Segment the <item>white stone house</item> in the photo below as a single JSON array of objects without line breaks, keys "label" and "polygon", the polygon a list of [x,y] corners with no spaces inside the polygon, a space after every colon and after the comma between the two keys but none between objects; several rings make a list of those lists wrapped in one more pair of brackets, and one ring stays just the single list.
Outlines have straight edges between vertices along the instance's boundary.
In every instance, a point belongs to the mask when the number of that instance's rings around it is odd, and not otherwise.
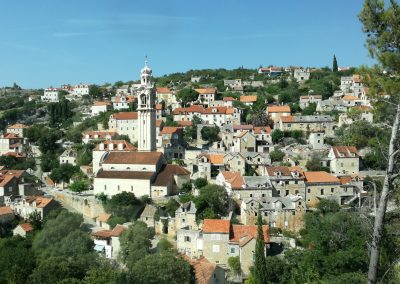
[{"label": "white stone house", "polygon": [[310,71],[309,69],[297,68],[299,69],[295,69],[293,75],[294,79],[298,82],[303,82],[309,80],[310,76]]},{"label": "white stone house", "polygon": [[330,151],[328,156],[330,160],[330,169],[332,173],[339,175],[358,174],[359,172],[359,156],[358,152],[356,148],[352,146],[333,146]]},{"label": "white stone house", "polygon": [[59,89],[50,87],[50,88],[45,89],[44,92],[43,96],[41,96],[41,100],[45,102],[58,102],[60,98],[60,94]]},{"label": "white stone house", "polygon": [[63,164],[70,164],[74,166],[76,166],[77,158],[77,153],[75,150],[71,149],[67,149],[60,155],[59,159],[60,165]]}]

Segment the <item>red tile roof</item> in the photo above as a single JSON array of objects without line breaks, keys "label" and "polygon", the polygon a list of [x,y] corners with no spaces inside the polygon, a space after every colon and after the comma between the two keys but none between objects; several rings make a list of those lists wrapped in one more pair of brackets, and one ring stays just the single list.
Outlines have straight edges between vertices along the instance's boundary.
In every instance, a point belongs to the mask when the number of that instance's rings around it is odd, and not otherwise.
[{"label": "red tile roof", "polygon": [[160,131],[160,135],[169,134],[177,133],[181,133],[183,132],[183,128],[181,127],[172,127],[166,126]]},{"label": "red tile roof", "polygon": [[293,122],[295,121],[295,117],[290,115],[288,116],[281,116],[280,119],[283,123],[288,123]]},{"label": "red tile roof", "polygon": [[32,228],[31,224],[27,223],[24,223],[17,225],[22,228],[25,232],[29,232],[33,231],[33,226]]},{"label": "red tile roof", "polygon": [[117,120],[134,120],[138,119],[138,112],[119,112],[121,113],[116,113],[111,115],[110,118],[113,118]]},{"label": "red tile roof", "polygon": [[257,95],[250,95],[248,96],[240,96],[240,102],[246,103],[255,102],[257,101]]},{"label": "red tile roof", "polygon": [[13,210],[10,207],[6,206],[2,206],[4,207],[0,207],[0,215],[3,215],[14,214]]},{"label": "red tile roof", "polygon": [[358,152],[356,147],[352,146],[333,146],[332,149],[334,154],[336,158],[358,158],[359,156]]},{"label": "red tile roof", "polygon": [[23,124],[13,124],[15,125],[11,125],[6,128],[10,129],[21,129],[28,128],[28,126]]},{"label": "red tile roof", "polygon": [[224,177],[226,181],[226,182],[231,184],[232,189],[242,189],[245,182],[243,176],[239,173],[241,172],[227,171],[221,171],[221,173]]},{"label": "red tile roof", "polygon": [[254,127],[254,133],[257,134],[262,134],[264,131],[266,134],[270,134],[272,130],[270,127],[271,126],[263,126],[261,127]]},{"label": "red tile roof", "polygon": [[97,101],[99,102],[94,102],[93,106],[111,106],[112,104],[111,102],[107,101]]},{"label": "red tile roof", "polygon": [[166,186],[170,184],[173,180],[175,175],[185,175],[189,176],[190,172],[179,165],[167,164],[158,174],[153,184],[155,186]]},{"label": "red tile roof", "polygon": [[210,283],[210,280],[213,276],[216,266],[216,264],[212,263],[202,256],[201,258],[197,259],[189,259],[189,258],[184,256],[184,257],[189,263],[193,268],[194,274],[196,279],[196,283],[201,284],[206,284]]},{"label": "red tile roof", "polygon": [[268,106],[267,109],[267,113],[290,113],[291,111],[290,106],[284,105],[280,106]]},{"label": "red tile roof", "polygon": [[101,171],[97,174],[96,178],[115,179],[129,179],[146,180],[150,180],[153,176],[155,174],[154,172],[144,171],[114,171],[116,170],[110,171],[103,171],[105,170]]},{"label": "red tile roof", "polygon": [[299,177],[302,177],[303,171],[300,167],[296,167],[278,166],[268,166],[267,169],[268,175],[271,176],[277,176],[277,173],[280,172],[282,176],[290,177],[292,172],[297,172],[299,173]]},{"label": "red tile roof", "polygon": [[209,160],[211,164],[219,165],[223,165],[224,163],[224,154],[201,154],[200,157],[205,157]]},{"label": "red tile roof", "polygon": [[[258,226],[256,225],[232,225],[232,234],[230,240],[231,243],[240,243],[240,245],[243,245],[252,239],[257,239],[258,231]],[[263,224],[264,242],[267,243],[269,242],[268,226],[264,225]]]},{"label": "red tile roof", "polygon": [[165,87],[158,87],[156,90],[157,93],[164,93],[168,94],[172,93],[170,89],[169,91],[169,88]]},{"label": "red tile roof", "polygon": [[229,220],[211,219],[204,219],[203,228],[203,232],[206,233],[225,233],[229,234],[230,230],[230,222]]},{"label": "red tile roof", "polygon": [[231,97],[223,97],[223,101],[235,101],[238,99]]},{"label": "red tile roof", "polygon": [[218,91],[217,90],[216,88],[198,88],[200,89],[196,89],[194,90],[200,94],[214,94]]},{"label": "red tile roof", "polygon": [[311,183],[339,183],[339,179],[335,176],[326,172],[322,171],[318,171],[316,172],[304,172],[304,174],[306,178],[306,182]]},{"label": "red tile roof", "polygon": [[177,121],[177,122],[180,126],[184,126],[184,127],[188,126],[192,126],[192,121]]},{"label": "red tile roof", "polygon": [[[109,145],[112,144],[113,144],[114,151],[120,151],[122,150],[118,150],[118,145],[123,144],[123,150],[121,151],[137,151],[137,149],[134,145],[130,143],[125,140],[106,140],[102,142],[104,145],[104,149],[107,150],[109,149]],[[95,150],[99,151],[100,150],[100,146],[98,146],[102,143],[98,143],[100,144],[97,144]]]},{"label": "red tile roof", "polygon": [[156,165],[158,162],[163,156],[163,154],[159,152],[110,152],[108,156],[106,158],[103,163],[106,164],[135,164],[152,165]]}]

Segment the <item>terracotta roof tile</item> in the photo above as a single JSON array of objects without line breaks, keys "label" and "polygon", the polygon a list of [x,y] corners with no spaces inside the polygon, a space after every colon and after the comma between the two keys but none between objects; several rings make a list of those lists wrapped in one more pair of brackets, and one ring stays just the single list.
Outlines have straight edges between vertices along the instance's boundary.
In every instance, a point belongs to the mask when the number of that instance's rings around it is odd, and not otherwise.
[{"label": "terracotta roof tile", "polygon": [[198,88],[200,89],[196,89],[194,90],[200,94],[214,94],[218,91],[217,90],[216,88]]},{"label": "terracotta roof tile", "polygon": [[160,135],[166,134],[181,133],[183,132],[183,128],[181,127],[172,127],[166,126],[160,131]]},{"label": "terracotta roof tile", "polygon": [[29,232],[33,231],[33,226],[32,228],[31,224],[27,223],[24,223],[17,225],[22,228],[25,232]]},{"label": "terracotta roof tile", "polygon": [[221,173],[224,177],[226,181],[227,182],[231,184],[232,189],[242,189],[245,182],[244,181],[243,176],[239,173],[241,172],[227,171],[221,171]]},{"label": "terracotta roof tile", "polygon": [[290,113],[291,111],[290,106],[284,105],[280,106],[268,106],[267,109],[267,113]]},{"label": "terracotta roof tile", "polygon": [[169,88],[165,87],[158,87],[156,90],[157,93],[163,93],[168,94],[172,93],[170,89],[169,91]]},{"label": "terracotta roof tile", "polygon": [[359,156],[358,152],[356,147],[352,146],[333,146],[332,149],[334,154],[336,158],[358,158]]},{"label": "terracotta roof tile", "polygon": [[229,235],[230,229],[230,222],[229,220],[211,219],[204,219],[203,228],[203,232],[206,233],[228,233]]},{"label": "terracotta roof tile", "polygon": [[13,124],[15,125],[11,125],[6,128],[10,129],[19,129],[30,128],[26,125],[22,124]]},{"label": "terracotta roof tile", "polygon": [[10,207],[6,206],[2,206],[4,207],[0,207],[0,215],[3,215],[14,214],[13,210]]},{"label": "terracotta roof tile", "polygon": [[240,102],[246,103],[255,102],[257,101],[257,95],[250,95],[248,96],[240,96]]},{"label": "terracotta roof tile", "polygon": [[106,140],[101,143],[97,144],[95,150],[99,151],[100,149],[100,144],[104,144],[104,148],[105,150],[109,150],[109,145],[112,144],[113,144],[114,151],[120,151],[122,150],[118,150],[118,145],[123,144],[123,150],[121,151],[137,151],[137,149],[134,145],[130,143],[125,140]]},{"label": "terracotta roof tile", "polygon": [[216,266],[216,264],[212,263],[205,258],[206,257],[200,257],[202,258],[196,260],[187,258],[187,260],[193,268],[195,277],[196,279],[196,283],[201,284],[206,284],[210,283],[210,280],[213,276]]},{"label": "terracotta roof tile", "polygon": [[184,126],[184,127],[188,126],[192,126],[192,121],[179,121],[177,122],[180,126]]},{"label": "terracotta roof tile", "polygon": [[97,101],[99,102],[94,102],[93,106],[111,106],[112,104],[111,102],[107,101]]},{"label": "terracotta roof tile", "polygon": [[290,115],[288,116],[281,116],[280,119],[283,123],[288,123],[293,122],[295,121],[295,117]]},{"label": "terracotta roof tile", "polygon": [[[258,234],[258,226],[256,225],[232,225],[232,232],[230,240],[231,243],[237,243],[241,242],[243,238],[247,238],[247,242],[248,241],[252,239],[256,239]],[[263,224],[264,242],[267,243],[269,242],[268,226],[264,225]]]},{"label": "terracotta roof tile", "polygon": [[163,168],[158,174],[153,184],[155,186],[166,186],[171,183],[174,179],[174,175],[190,175],[190,172],[182,167],[178,165],[166,164]]},{"label": "terracotta roof tile", "polygon": [[254,127],[254,133],[257,134],[262,134],[264,131],[266,134],[270,134],[272,130],[270,127],[271,126],[263,126],[261,127]]},{"label": "terracotta roof tile", "polygon": [[103,171],[105,170],[101,171],[97,174],[96,178],[115,179],[131,179],[146,180],[150,180],[153,176],[155,174],[154,172],[144,171]]},{"label": "terracotta roof tile", "polygon": [[205,157],[209,160],[211,164],[220,165],[224,164],[224,154],[201,154],[200,157],[204,156]]},{"label": "terracotta roof tile", "polygon": [[138,112],[119,112],[121,113],[116,113],[111,115],[110,118],[113,118],[117,120],[134,120],[138,119]]},{"label": "terracotta roof tile", "polygon": [[357,97],[356,97],[352,95],[344,95],[346,96],[342,97],[342,100],[348,101],[352,101],[357,100]]},{"label": "terracotta roof tile", "polygon": [[231,97],[223,97],[223,101],[235,101],[238,99]]},{"label": "terracotta roof tile", "polygon": [[117,224],[110,233],[110,236],[114,237],[118,237],[122,234],[121,233],[129,229],[124,226],[119,224]]},{"label": "terracotta roof tile", "polygon": [[105,159],[103,163],[106,164],[135,164],[152,165],[156,165],[158,162],[163,156],[163,154],[159,152],[110,152],[108,156]]},{"label": "terracotta roof tile", "polygon": [[304,174],[306,178],[306,182],[311,183],[339,183],[339,179],[335,176],[323,171],[319,171],[315,172],[304,172]]}]

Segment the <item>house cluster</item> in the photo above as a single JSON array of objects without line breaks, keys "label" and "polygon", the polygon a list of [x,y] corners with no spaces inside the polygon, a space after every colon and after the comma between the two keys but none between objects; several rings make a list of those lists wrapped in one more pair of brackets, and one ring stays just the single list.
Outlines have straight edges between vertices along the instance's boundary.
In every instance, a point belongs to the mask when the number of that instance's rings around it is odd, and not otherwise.
[{"label": "house cluster", "polygon": [[73,100],[89,94],[89,85],[81,83],[74,86],[68,85],[70,84],[65,84],[58,88],[51,87],[44,89],[44,92],[42,96],[41,95],[41,100],[45,102],[59,102],[62,93],[64,92],[65,94],[65,98],[69,100]]},{"label": "house cluster", "polygon": [[[219,96],[217,88],[205,85],[195,89],[197,93],[193,102],[185,105],[176,97],[177,91],[166,87],[156,87],[152,77],[152,70],[146,64],[140,72],[140,83],[120,86],[110,101],[96,101],[91,107],[92,117],[111,110],[107,124],[97,130],[88,129],[82,133],[82,144],[93,144],[92,161],[85,171],[93,181],[93,194],[110,197],[123,192],[132,192],[138,198],[147,196],[159,204],[179,194],[184,184],[199,178],[205,178],[209,183],[221,186],[227,193],[231,208],[236,208],[236,218],[233,223],[232,213],[217,220],[210,219],[198,220],[197,209],[194,202],[180,203],[173,217],[168,215],[155,218],[159,208],[151,204],[146,205],[139,219],[155,229],[155,233],[165,233],[176,238],[176,247],[191,263],[196,273],[201,273],[201,269],[207,269],[208,283],[224,283],[229,257],[239,257],[243,274],[247,276],[254,261],[254,254],[257,235],[257,218],[261,217],[264,223],[263,229],[265,250],[271,245],[270,229],[298,232],[303,228],[304,213],[314,209],[322,198],[334,200],[343,207],[364,203],[366,196],[363,187],[364,177],[360,172],[360,153],[355,147],[346,145],[330,146],[324,142],[334,136],[336,128],[343,124],[350,124],[360,119],[372,121],[372,109],[368,95],[368,89],[364,87],[360,76],[342,77],[340,90],[328,99],[312,92],[299,98],[298,104],[302,110],[315,105],[317,112],[313,115],[297,115],[290,106],[265,101],[265,112],[261,116],[269,119],[249,122],[245,115],[247,110],[260,103],[261,96],[255,92],[248,94],[248,89],[263,87],[264,81],[235,79],[224,80],[224,88],[235,93],[224,97]],[[26,219],[35,212],[43,218],[58,205],[53,198],[39,195],[23,181],[24,173],[4,169],[0,171],[0,205],[0,220],[8,220],[16,215]],[[109,258],[117,258],[120,247],[120,236],[130,224],[121,224],[112,228],[108,223],[112,215],[102,213],[95,221],[101,229],[92,233],[95,243],[95,250],[104,254]],[[0,136],[0,155],[24,155],[24,125],[16,124],[8,127],[6,132]],[[311,69],[298,67],[270,67],[259,67],[258,73],[274,78],[287,73],[301,84],[310,79]],[[58,101],[61,91],[77,97],[89,94],[88,86],[81,84],[74,87],[65,85],[58,89],[50,88],[45,90],[42,100],[51,102]],[[75,150],[67,146],[59,157],[59,163],[77,165],[80,158]],[[310,171],[305,164],[315,152],[322,156],[321,165],[327,171]],[[296,140],[284,147],[281,142],[293,133],[302,133],[302,144]],[[203,137],[206,130],[216,126],[219,130],[217,139],[211,140]],[[25,235],[33,230],[28,224],[22,224],[15,229],[15,234]],[[325,113],[334,110],[340,112],[338,124],[334,116]],[[278,142],[273,135],[278,129],[284,134]],[[194,188],[192,192],[195,196],[200,189]],[[192,78],[192,82],[198,84],[200,79]],[[276,158],[277,154],[283,154],[283,159]]]}]

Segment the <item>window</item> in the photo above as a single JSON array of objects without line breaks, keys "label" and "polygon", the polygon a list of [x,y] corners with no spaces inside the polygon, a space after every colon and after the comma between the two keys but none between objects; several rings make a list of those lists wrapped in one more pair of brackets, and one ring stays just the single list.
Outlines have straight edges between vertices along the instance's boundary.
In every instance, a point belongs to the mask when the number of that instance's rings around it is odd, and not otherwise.
[{"label": "window", "polygon": [[235,253],[235,248],[233,246],[230,250],[230,253],[233,254]]},{"label": "window", "polygon": [[320,189],[320,194],[323,195],[324,195],[324,189]]},{"label": "window", "polygon": [[250,194],[250,197],[253,197],[253,194]]},{"label": "window", "polygon": [[104,190],[107,190],[107,185],[104,185]]},{"label": "window", "polygon": [[220,240],[220,234],[211,234],[211,240]]},{"label": "window", "polygon": [[289,190],[286,190],[286,195],[289,195]]},{"label": "window", "polygon": [[190,236],[184,236],[184,241],[186,242],[190,242],[191,240]]},{"label": "window", "polygon": [[131,186],[131,191],[133,191],[133,186]]},{"label": "window", "polygon": [[212,248],[213,253],[219,253],[220,249],[219,245],[213,245]]},{"label": "window", "polygon": [[334,188],[331,188],[331,193],[335,192],[334,191]]},{"label": "window", "polygon": [[307,193],[310,193],[311,191],[309,187],[307,190]]},{"label": "window", "polygon": [[117,186],[118,191],[120,191],[120,185]]},{"label": "window", "polygon": [[298,183],[297,179],[294,183],[294,184],[298,184]]}]

